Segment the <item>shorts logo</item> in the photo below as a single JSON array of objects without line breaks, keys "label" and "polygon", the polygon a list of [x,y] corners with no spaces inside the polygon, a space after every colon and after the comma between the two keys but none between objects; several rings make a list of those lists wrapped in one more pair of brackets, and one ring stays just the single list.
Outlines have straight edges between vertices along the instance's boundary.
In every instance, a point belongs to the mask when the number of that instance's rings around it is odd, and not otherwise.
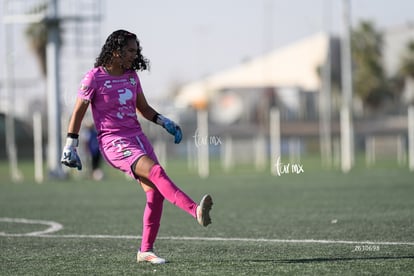
[{"label": "shorts logo", "polygon": [[116,152],[121,153],[123,153],[122,154],[124,158],[128,157],[132,155],[132,151],[127,148],[128,144],[121,138],[120,138],[113,141],[112,140],[112,144],[115,148],[116,146]]}]

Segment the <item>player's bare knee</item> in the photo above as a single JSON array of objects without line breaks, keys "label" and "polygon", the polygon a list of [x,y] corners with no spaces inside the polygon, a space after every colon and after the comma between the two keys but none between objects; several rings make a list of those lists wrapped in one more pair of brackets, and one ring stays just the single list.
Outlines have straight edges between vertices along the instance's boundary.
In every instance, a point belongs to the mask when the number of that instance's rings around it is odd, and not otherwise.
[{"label": "player's bare knee", "polygon": [[137,177],[141,177],[148,178],[152,167],[156,164],[151,158],[145,155],[137,159],[132,166],[132,169],[134,173]]}]

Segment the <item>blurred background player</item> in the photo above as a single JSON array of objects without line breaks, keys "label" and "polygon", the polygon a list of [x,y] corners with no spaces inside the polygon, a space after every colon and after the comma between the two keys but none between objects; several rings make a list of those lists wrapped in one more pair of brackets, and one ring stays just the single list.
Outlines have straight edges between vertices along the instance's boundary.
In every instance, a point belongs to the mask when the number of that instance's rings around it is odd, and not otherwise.
[{"label": "blurred background player", "polygon": [[101,162],[102,158],[101,153],[99,148],[98,135],[98,134],[95,127],[93,123],[88,123],[86,127],[86,129],[84,133],[85,143],[88,155],[88,158],[90,162],[90,171],[92,179],[97,181],[102,180],[104,176],[103,172],[101,168]]},{"label": "blurred background player", "polygon": [[139,78],[136,71],[149,69],[149,62],[141,53],[141,47],[136,35],[124,30],[119,30],[112,33],[107,39],[95,63],[94,68],[89,71],[82,80],[75,106],[69,124],[66,144],[63,151],[61,162],[67,166],[82,169],[82,164],[77,153],[78,139],[82,121],[90,104],[94,121],[98,136],[99,145],[103,155],[109,164],[138,180],[146,194],[146,205],[143,216],[143,226],[141,247],[137,254],[137,262],[166,263],[165,259],[159,257],[153,252],[153,247],[160,225],[164,198],[192,216],[203,226],[207,226],[211,221],[209,213],[213,203],[210,195],[205,195],[198,205],[173,183],[159,164],[152,146],[143,132],[137,117],[137,111],[145,118],[161,126],[174,136],[174,142],[179,143],[182,138],[181,128],[174,122],[156,112],[147,102],[142,90]]}]

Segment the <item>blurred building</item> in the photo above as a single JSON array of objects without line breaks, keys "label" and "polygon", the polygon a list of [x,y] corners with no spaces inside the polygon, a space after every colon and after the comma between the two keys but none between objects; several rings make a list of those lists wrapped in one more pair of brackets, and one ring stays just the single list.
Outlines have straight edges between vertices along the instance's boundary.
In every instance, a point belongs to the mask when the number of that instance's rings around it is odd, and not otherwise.
[{"label": "blurred building", "polygon": [[[331,107],[331,133],[334,151],[339,155],[339,137],[340,128],[339,124],[340,92],[340,42],[338,37],[329,37],[323,33],[319,33],[281,48],[276,49],[262,56],[256,57],[226,70],[215,73],[197,81],[189,83],[181,87],[175,99],[176,106],[186,110],[180,120],[185,121],[188,130],[195,131],[195,111],[193,107],[198,107],[200,102],[206,103],[210,117],[209,134],[221,137],[230,136],[240,141],[254,138],[259,135],[269,136],[269,112],[272,107],[279,107],[281,120],[281,141],[282,153],[289,151],[293,141],[295,150],[301,152],[307,149],[318,151],[320,132],[319,114],[320,92],[323,85],[322,68],[329,58],[331,71]],[[383,136],[395,136],[399,149],[404,147],[404,141],[406,133],[406,118],[402,117],[382,117],[377,120],[360,118],[355,121],[356,149],[363,149],[367,140],[378,135]],[[408,42],[414,38],[414,30],[412,24],[400,28],[385,30],[384,35],[384,64],[389,77],[393,75],[398,71],[400,59]],[[255,144],[250,144],[249,152],[254,153]],[[246,142],[242,148],[246,152]]]},{"label": "blurred building", "polygon": [[258,124],[262,121],[266,122],[266,117],[270,107],[276,106],[281,110],[282,118],[286,120],[294,119],[313,120],[317,118],[319,93],[322,84],[321,69],[328,57],[328,49],[331,48],[331,69],[338,74],[340,67],[339,42],[338,38],[330,38],[325,34],[319,33],[312,36],[250,60],[223,71],[212,74],[203,79],[187,84],[180,89],[175,100],[177,106],[183,108],[191,107],[202,101],[208,102],[212,121],[218,124],[228,124],[237,122]]},{"label": "blurred building", "polygon": [[388,77],[394,76],[398,72],[404,54],[406,50],[407,46],[410,41],[414,41],[414,22],[411,22],[404,25],[399,26],[390,28],[384,30],[383,35],[384,48],[383,49],[384,68]]},{"label": "blurred building", "polygon": [[[332,113],[335,114],[339,105],[340,71],[340,45],[338,36],[329,38],[323,33],[319,33],[281,48],[276,49],[262,56],[256,57],[228,69],[214,73],[202,79],[184,85],[179,90],[175,99],[176,107],[187,108],[204,101],[208,102],[211,110],[221,110],[221,115],[211,112],[212,122],[222,123],[249,120],[253,122],[257,115],[255,110],[266,108],[266,103],[271,106],[276,105],[280,108],[283,119],[291,119],[314,120],[318,118],[319,92],[322,86],[321,69],[328,57],[328,44],[331,51],[331,75]],[[409,42],[414,40],[414,23],[408,23],[404,25],[390,28],[383,29],[383,57],[384,67],[387,77],[392,77],[397,74]]]}]

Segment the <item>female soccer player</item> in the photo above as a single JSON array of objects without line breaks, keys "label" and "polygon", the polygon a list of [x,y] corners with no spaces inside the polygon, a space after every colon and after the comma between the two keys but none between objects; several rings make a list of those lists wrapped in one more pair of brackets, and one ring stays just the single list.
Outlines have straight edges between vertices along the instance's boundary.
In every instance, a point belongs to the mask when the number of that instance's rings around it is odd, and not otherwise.
[{"label": "female soccer player", "polygon": [[158,162],[157,158],[149,141],[142,131],[140,124],[137,118],[137,111],[145,118],[165,128],[174,138],[174,143],[179,143],[182,138],[182,132],[179,126],[171,120],[159,114],[147,103],[136,71],[149,69],[149,62],[141,53],[142,49],[136,35],[124,30],[117,30],[108,37],[95,63],[94,68],[89,71],[82,80],[73,112],[69,124],[66,144],[64,148],[61,161],[64,165],[81,170],[82,165],[76,149],[78,145],[78,136],[84,115],[89,105],[91,105],[92,114],[98,134],[99,145],[103,155],[109,164],[135,178],[141,185],[146,194],[146,204],[143,216],[142,242],[137,254],[137,261],[157,264],[166,263],[165,259],[159,257],[153,252],[153,247],[160,225],[164,198],[192,216],[203,226],[207,226],[211,221],[209,213],[213,203],[210,195],[205,195],[198,205],[172,182]]}]

